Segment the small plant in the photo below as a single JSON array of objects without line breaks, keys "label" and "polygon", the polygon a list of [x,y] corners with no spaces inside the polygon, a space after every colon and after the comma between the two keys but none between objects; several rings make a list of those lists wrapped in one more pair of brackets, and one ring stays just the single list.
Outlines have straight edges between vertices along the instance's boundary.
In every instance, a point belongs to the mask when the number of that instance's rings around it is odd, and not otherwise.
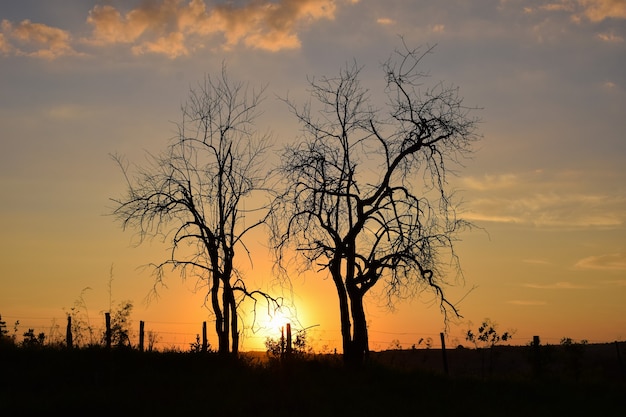
[{"label": "small plant", "polygon": [[2,320],[2,316],[0,314],[0,338],[5,337],[8,333],[6,322]]},{"label": "small plant", "polygon": [[567,337],[563,337],[560,341],[560,344],[563,350],[563,371],[567,376],[572,377],[577,380],[581,377],[582,369],[582,365],[584,357],[584,346],[588,344],[588,341],[584,339],[578,342],[571,338]]},{"label": "small plant", "polygon": [[31,348],[38,348],[43,346],[46,338],[45,334],[42,332],[35,336],[34,329],[33,329],[29,327],[28,331],[23,334],[24,338],[22,342],[22,347]]},{"label": "small plant", "polygon": [[313,349],[307,344],[307,335],[306,330],[301,330],[296,332],[295,337],[292,342],[292,346],[289,352],[284,334],[278,339],[267,337],[265,341],[266,352],[270,359],[278,360],[283,358],[288,352],[293,357],[303,357],[313,352]]},{"label": "small plant", "polygon": [[312,348],[308,345],[307,338],[307,334],[305,330],[301,330],[296,333],[296,336],[293,342],[293,352],[298,355],[303,356],[307,354],[311,354],[313,352]]},{"label": "small plant", "polygon": [[501,341],[507,342],[512,339],[513,331],[507,331],[501,334],[497,330],[498,325],[486,317],[477,329],[477,333],[475,333],[470,329],[467,330],[466,336],[466,340],[474,344],[476,348],[491,348],[497,345]]},{"label": "small plant", "polygon": [[[494,348],[500,341],[506,342],[510,340],[514,332],[512,331],[506,331],[503,333],[499,333],[497,329],[498,325],[486,317],[478,328],[476,334],[472,329],[468,329],[466,335],[466,340],[474,344],[475,348],[481,350],[481,355],[482,373],[485,374],[485,351],[488,347],[490,353],[489,356],[489,374],[491,374],[493,370]],[[469,323],[470,327],[473,324]]]},{"label": "small plant", "polygon": [[[133,306],[132,302],[128,301],[123,301],[118,304],[117,309],[111,312],[111,321],[110,325],[111,335],[111,345],[118,347],[131,347],[130,336],[130,327],[132,324],[130,317],[132,312]],[[106,339],[106,333],[102,337]]]},{"label": "small plant", "polygon": [[573,338],[565,337],[560,340],[560,345],[565,347],[579,344],[582,345],[587,345],[589,340],[583,339],[579,342],[576,342]]},{"label": "small plant", "polygon": [[432,348],[433,343],[433,339],[430,337],[426,337],[428,338],[420,338],[420,340],[418,342],[418,346],[422,344],[423,343],[427,350],[428,349]]},{"label": "small plant", "polygon": [[67,316],[71,318],[71,329],[74,345],[78,347],[86,345],[93,346],[98,343],[94,334],[94,329],[90,322],[89,314],[85,298],[86,291],[92,290],[89,286],[82,289],[79,297],[74,301],[74,305],[66,312]]},{"label": "small plant", "polygon": [[400,339],[393,339],[390,344],[388,348],[390,350],[402,350],[402,346],[399,340]]},{"label": "small plant", "polygon": [[201,352],[202,348],[202,344],[200,340],[200,335],[198,334],[196,334],[196,338],[194,342],[190,343],[190,353],[197,353]]},{"label": "small plant", "polygon": [[147,341],[148,339],[147,350],[149,352],[156,351],[156,345],[160,340],[161,338],[156,331],[148,331],[147,334]]},{"label": "small plant", "polygon": [[[203,344],[202,342],[199,334],[196,334],[196,338],[194,342],[190,343],[190,353],[199,353],[203,352]],[[207,342],[206,348],[205,352],[211,352],[211,347],[209,343]]]},{"label": "small plant", "polygon": [[270,338],[272,337],[267,337],[265,341],[266,353],[270,359],[279,359],[285,354],[286,348],[286,344],[284,336],[280,336],[282,337],[278,339]]},{"label": "small plant", "polygon": [[9,332],[6,321],[2,320],[2,316],[0,314],[0,346],[4,346],[8,347],[11,346],[15,346],[15,337],[10,335],[9,336]]}]

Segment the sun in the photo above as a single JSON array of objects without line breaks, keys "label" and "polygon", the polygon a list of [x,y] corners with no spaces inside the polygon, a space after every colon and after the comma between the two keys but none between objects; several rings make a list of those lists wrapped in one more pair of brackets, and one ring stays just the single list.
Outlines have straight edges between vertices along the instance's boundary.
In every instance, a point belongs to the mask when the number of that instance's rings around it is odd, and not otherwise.
[{"label": "sun", "polygon": [[280,332],[288,324],[293,323],[294,319],[290,313],[290,312],[278,309],[269,314],[266,322],[263,327],[272,332],[276,331]]},{"label": "sun", "polygon": [[299,326],[299,322],[294,312],[287,308],[283,307],[263,314],[262,317],[258,317],[258,331],[257,335],[264,340],[267,338],[275,340],[278,340],[282,337],[287,337],[287,329],[288,325],[293,333]]},{"label": "sun", "polygon": [[288,339],[288,326],[291,333],[291,340],[295,341],[297,337],[309,328],[318,326],[306,326],[309,314],[306,309],[307,305],[298,305],[298,307],[290,304],[284,304],[280,306],[272,306],[268,309],[261,309],[257,310],[254,318],[254,322],[251,327],[251,332],[248,334],[249,338],[247,348],[253,350],[266,350],[268,341],[278,342],[283,338]]}]

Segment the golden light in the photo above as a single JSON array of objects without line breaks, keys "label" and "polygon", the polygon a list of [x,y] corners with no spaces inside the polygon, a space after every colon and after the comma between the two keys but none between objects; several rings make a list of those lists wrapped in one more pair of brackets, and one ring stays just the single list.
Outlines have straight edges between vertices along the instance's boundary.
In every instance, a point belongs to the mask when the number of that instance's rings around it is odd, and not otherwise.
[{"label": "golden light", "polygon": [[280,334],[281,329],[283,329],[288,323],[291,324],[295,319],[289,312],[284,310],[279,309],[272,312],[268,317],[268,319],[264,326],[268,332],[277,332]]},{"label": "golden light", "polygon": [[281,337],[287,337],[286,333],[288,324],[292,327],[292,332],[301,327],[295,313],[287,308],[283,308],[261,313],[258,317],[257,315],[257,325],[251,348],[256,349],[265,349],[265,342],[267,338],[277,341],[281,339]]}]

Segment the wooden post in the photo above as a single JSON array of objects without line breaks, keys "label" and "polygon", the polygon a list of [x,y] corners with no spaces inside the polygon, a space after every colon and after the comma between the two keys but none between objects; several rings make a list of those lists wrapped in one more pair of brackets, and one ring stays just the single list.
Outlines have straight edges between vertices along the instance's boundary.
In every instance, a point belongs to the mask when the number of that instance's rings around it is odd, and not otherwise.
[{"label": "wooden post", "polygon": [[445,336],[443,332],[442,333],[441,331],[440,336],[442,347],[442,351],[443,361],[444,371],[447,376],[449,373],[447,357],[445,342]]},{"label": "wooden post", "polygon": [[292,338],[291,327],[290,323],[286,323],[286,334],[287,332],[286,339],[286,349],[287,357],[290,357],[292,353]]},{"label": "wooden post", "polygon": [[622,360],[620,352],[619,343],[618,341],[615,341],[615,345],[617,353],[618,363],[621,376],[622,380],[626,379],[626,374]]},{"label": "wooden post", "polygon": [[111,348],[111,335],[112,337],[111,326],[110,313],[106,311],[105,316],[106,331],[105,335],[106,343],[106,348],[109,349]]},{"label": "wooden post", "polygon": [[73,340],[71,326],[71,316],[68,315],[67,320],[68,318],[66,333],[66,345],[68,349],[72,349],[73,347]]},{"label": "wooden post", "polygon": [[281,360],[284,358],[285,354],[285,328],[283,325],[281,328],[280,348],[280,354]]},{"label": "wooden post", "polygon": [[208,348],[207,328],[207,324],[206,321],[204,321],[202,327],[202,352],[206,352]]},{"label": "wooden post", "polygon": [[140,321],[139,338],[139,348],[140,352],[143,352],[144,350],[144,321]]},{"label": "wooden post", "polygon": [[541,373],[541,367],[540,344],[540,340],[539,336],[533,336],[533,367],[534,375],[535,377],[539,377]]}]

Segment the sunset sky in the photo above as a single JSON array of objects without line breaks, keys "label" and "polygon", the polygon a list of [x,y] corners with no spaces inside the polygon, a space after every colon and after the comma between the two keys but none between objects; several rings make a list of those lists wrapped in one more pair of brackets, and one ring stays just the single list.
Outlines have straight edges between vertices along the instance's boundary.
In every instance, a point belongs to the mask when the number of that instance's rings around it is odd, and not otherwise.
[{"label": "sunset sky", "polygon": [[[307,77],[333,76],[352,59],[364,66],[362,82],[376,92],[385,86],[380,66],[400,44],[401,35],[410,47],[437,45],[423,63],[429,83],[445,82],[459,86],[466,105],[479,107],[481,141],[451,184],[464,199],[464,217],[477,225],[456,247],[464,273],[464,282],[448,290],[463,316],[449,328],[448,344],[467,344],[462,336],[468,323],[490,318],[503,330],[514,330],[513,344],[527,344],[536,334],[546,343],[557,343],[564,337],[602,343],[626,338],[626,0],[566,0],[544,1],[500,0],[235,0],[231,1],[171,0],[133,1],[25,0],[0,2],[0,315],[11,325],[20,320],[20,336],[29,326],[48,333],[55,324],[64,327],[66,314],[82,293],[93,325],[101,325],[101,313],[127,299],[135,303],[133,318],[161,335],[161,347],[192,342],[203,320],[212,321],[194,281],[182,281],[178,274],[169,275],[158,301],[143,303],[155,282],[145,264],[164,260],[166,246],[157,241],[134,248],[132,231],[123,231],[110,215],[111,199],[124,193],[124,179],[109,155],[118,152],[134,162],[144,162],[145,151],[158,153],[174,135],[188,91],[206,75],[216,75],[225,62],[231,79],[269,88],[258,130],[274,132],[276,154],[284,143],[298,139],[298,126],[279,96],[306,101]],[[420,298],[399,302],[391,312],[375,296],[368,298],[370,348],[385,349],[395,340],[407,347],[431,336],[437,344],[444,322],[429,293]],[[313,326],[309,336],[316,349],[341,347],[338,305],[332,281],[311,274],[293,277],[293,296],[299,328]],[[271,260],[262,234],[248,242],[255,249],[253,270],[244,259],[239,262],[250,282],[271,290]],[[247,329],[242,349],[261,349],[266,333],[249,329],[252,314],[245,308]]]}]

